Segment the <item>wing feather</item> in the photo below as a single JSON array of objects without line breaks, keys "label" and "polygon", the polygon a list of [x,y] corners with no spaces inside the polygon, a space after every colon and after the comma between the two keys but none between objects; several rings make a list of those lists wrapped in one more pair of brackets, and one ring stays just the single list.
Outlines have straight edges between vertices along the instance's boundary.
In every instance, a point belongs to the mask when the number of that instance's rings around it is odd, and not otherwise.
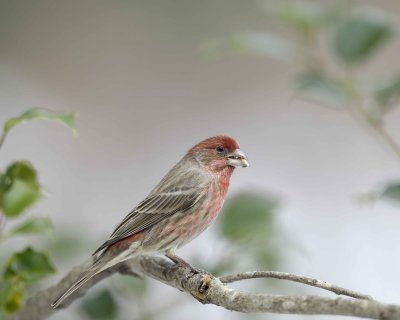
[{"label": "wing feather", "polygon": [[128,214],[116,228],[107,241],[94,252],[94,254],[125,238],[129,237],[150,227],[164,219],[178,212],[183,212],[191,208],[205,196],[208,189],[208,183],[189,188],[180,188],[175,187],[169,191],[167,190],[160,192],[153,192]]}]

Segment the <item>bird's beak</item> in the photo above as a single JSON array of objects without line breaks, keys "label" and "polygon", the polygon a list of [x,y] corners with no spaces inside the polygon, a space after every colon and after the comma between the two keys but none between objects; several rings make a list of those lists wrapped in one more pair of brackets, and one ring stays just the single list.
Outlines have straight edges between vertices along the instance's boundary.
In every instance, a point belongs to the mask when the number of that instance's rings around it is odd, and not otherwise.
[{"label": "bird's beak", "polygon": [[236,167],[240,166],[244,168],[245,168],[249,167],[249,163],[247,158],[245,154],[239,149],[236,149],[235,151],[227,155],[227,161],[228,165],[230,165]]}]

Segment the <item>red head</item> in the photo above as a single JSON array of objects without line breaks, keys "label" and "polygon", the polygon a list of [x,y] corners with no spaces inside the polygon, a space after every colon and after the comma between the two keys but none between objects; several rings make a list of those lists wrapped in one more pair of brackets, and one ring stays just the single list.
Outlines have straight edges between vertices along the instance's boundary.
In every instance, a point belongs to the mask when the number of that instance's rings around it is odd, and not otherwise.
[{"label": "red head", "polygon": [[233,168],[238,166],[245,167],[249,166],[248,160],[244,154],[240,149],[238,142],[233,138],[226,136],[215,136],[202,141],[188,151],[188,155],[193,157],[208,169],[212,171],[219,171],[225,168],[233,169]]}]

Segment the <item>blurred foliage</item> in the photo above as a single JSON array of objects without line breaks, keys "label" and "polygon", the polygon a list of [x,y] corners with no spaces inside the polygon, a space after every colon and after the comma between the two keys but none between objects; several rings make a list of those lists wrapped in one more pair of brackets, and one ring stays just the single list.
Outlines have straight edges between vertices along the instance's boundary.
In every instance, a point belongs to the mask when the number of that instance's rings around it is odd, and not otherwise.
[{"label": "blurred foliage", "polygon": [[379,20],[378,18],[365,16],[361,16],[359,17],[350,17],[345,21],[339,24],[334,40],[334,44],[337,56],[344,62],[348,64],[359,63],[361,62],[375,51],[388,39],[392,32],[392,27],[388,22]]},{"label": "blurred foliage", "polygon": [[272,234],[273,217],[274,219],[273,212],[277,206],[277,202],[276,199],[269,198],[264,195],[257,194],[252,192],[244,192],[237,195],[227,203],[224,210],[225,214],[221,217],[221,232],[224,237],[234,243],[240,243],[246,241],[258,241],[264,239],[266,235]]},{"label": "blurred foliage", "polygon": [[362,204],[372,205],[376,203],[376,202],[380,200],[384,200],[398,206],[400,205],[400,182],[398,179],[397,181],[393,181],[386,183],[382,186],[371,191],[363,193],[357,196],[356,199]]},{"label": "blurred foliage", "polygon": [[22,306],[23,299],[25,292],[25,287],[24,282],[16,278],[13,278],[7,281],[0,281],[0,304],[2,308],[2,312],[6,314],[11,314],[18,310]]},{"label": "blurred foliage", "polygon": [[352,90],[345,82],[335,79],[330,78],[319,70],[309,70],[309,71],[299,74],[296,79],[298,92],[299,91],[306,93],[310,93],[319,100],[324,101],[331,102],[335,99],[337,103],[334,105],[339,107],[346,102],[351,98]]},{"label": "blurred foliage", "polygon": [[[25,236],[37,234],[50,234],[53,230],[51,219],[44,217],[30,217],[20,221],[15,221],[15,225],[7,230],[3,230],[8,219],[22,219],[25,213],[41,198],[41,187],[38,181],[38,174],[32,164],[27,161],[15,161],[6,168],[0,175],[0,241],[17,236]],[[31,247],[27,247],[21,251],[13,252],[2,267],[3,271],[0,278],[0,319],[12,314],[18,310],[22,305],[29,285],[40,281],[56,271],[46,252],[35,249]],[[71,113],[61,113],[40,109],[32,109],[19,116],[8,120],[3,127],[3,132],[0,138],[0,147],[4,142],[8,132],[17,125],[30,120],[51,120],[64,124],[76,133],[75,122],[75,115]]]},{"label": "blurred foliage", "polygon": [[227,203],[221,217],[220,230],[221,235],[234,245],[237,254],[234,254],[233,259],[239,258],[250,263],[253,267],[272,269],[276,269],[281,262],[280,251],[276,249],[276,242],[281,235],[275,219],[276,212],[279,207],[279,202],[277,198],[265,193],[259,193],[252,191],[246,191],[238,194]]},{"label": "blurred foliage", "polygon": [[[128,314],[132,317],[132,310],[134,310],[135,318],[144,319],[157,319],[160,306],[160,301],[149,310],[147,307],[147,302],[152,300],[152,293],[149,289],[149,278],[137,278],[130,276],[119,275],[111,278],[107,284],[107,289],[101,289],[85,296],[79,306],[79,311],[88,319],[125,319],[123,307],[126,300],[131,308]],[[162,310],[169,309],[162,306]]]},{"label": "blurred foliage", "polygon": [[383,190],[381,194],[381,196],[382,198],[390,200],[399,205],[400,203],[400,183],[399,181],[397,182],[393,182],[388,184]]},{"label": "blurred foliage", "polygon": [[391,110],[391,108],[396,106],[396,104],[399,100],[400,96],[400,75],[397,75],[392,79],[386,82],[377,87],[374,93],[374,97],[376,101],[381,107],[381,111],[384,113]]},{"label": "blurred foliage", "polygon": [[6,280],[17,278],[23,281],[28,283],[37,281],[55,272],[55,269],[50,262],[47,254],[40,252],[36,251],[29,247],[22,251],[14,253],[8,260],[6,263],[4,272],[3,277]]},{"label": "blurred foliage", "polygon": [[[260,2],[266,14],[276,25],[268,30],[247,31],[211,41],[204,47],[216,57],[218,50],[222,53],[228,52],[266,55],[284,61],[293,68],[296,97],[323,106],[333,107],[346,112],[362,126],[368,128],[384,142],[400,160],[400,145],[386,129],[386,116],[400,104],[400,70],[386,69],[383,74],[367,72],[369,65],[397,36],[398,22],[388,14],[376,7],[369,6],[360,1],[337,1],[327,2],[307,0],[291,0],[282,2],[264,1]],[[381,197],[371,196],[377,199],[399,199],[395,186],[389,184]]]},{"label": "blurred foliage", "polygon": [[43,234],[48,234],[48,235],[53,233],[53,227],[52,223],[50,219],[46,217],[32,217],[12,228],[8,231],[8,235],[14,235]]},{"label": "blurred foliage", "polygon": [[215,55],[217,51],[227,52],[263,54],[286,61],[297,69],[297,75],[294,79],[298,93],[307,96],[311,93],[312,97],[324,103],[328,102],[334,105],[341,105],[344,110],[353,111],[354,105],[367,122],[378,117],[380,126],[383,122],[382,115],[389,110],[388,105],[394,106],[398,104],[400,96],[400,84],[398,74],[380,76],[379,79],[388,79],[382,86],[382,81],[376,84],[376,74],[368,81],[365,75],[360,76],[356,71],[360,68],[364,68],[366,63],[394,38],[396,25],[381,11],[376,8],[359,5],[359,2],[340,1],[334,2],[297,1],[293,0],[271,5],[266,0],[266,14],[279,25],[284,26],[283,31],[272,32],[271,30],[243,32],[211,41],[204,47]]},{"label": "blurred foliage", "polygon": [[126,297],[131,297],[128,299],[139,299],[144,297],[148,292],[149,286],[148,282],[145,277],[144,279],[139,278],[135,278],[131,276],[122,276],[114,280],[113,285],[114,283],[114,288],[116,293]]},{"label": "blurred foliage", "polygon": [[88,319],[113,319],[117,317],[118,312],[118,308],[117,303],[112,293],[108,290],[103,290],[95,295],[88,298],[84,300],[81,304],[81,308],[84,313]]}]

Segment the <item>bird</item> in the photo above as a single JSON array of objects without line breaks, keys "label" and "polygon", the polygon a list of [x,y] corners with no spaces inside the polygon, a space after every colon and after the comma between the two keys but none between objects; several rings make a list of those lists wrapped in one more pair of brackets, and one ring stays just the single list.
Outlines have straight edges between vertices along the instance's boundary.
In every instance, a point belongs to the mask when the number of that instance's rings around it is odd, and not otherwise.
[{"label": "bird", "polygon": [[200,234],[212,223],[219,213],[223,205],[229,185],[231,176],[236,167],[249,167],[248,159],[236,140],[228,136],[219,135],[208,138],[198,143],[190,149],[178,163],[167,173],[145,199],[138,204],[116,227],[108,239],[93,254],[93,262],[66,291],[59,296],[51,305],[54,308],[58,308],[64,300],[78,289],[95,275],[117,264],[137,256],[152,253],[161,253],[176,263],[190,266],[187,262],[176,255],[175,250],[192,240]]}]

